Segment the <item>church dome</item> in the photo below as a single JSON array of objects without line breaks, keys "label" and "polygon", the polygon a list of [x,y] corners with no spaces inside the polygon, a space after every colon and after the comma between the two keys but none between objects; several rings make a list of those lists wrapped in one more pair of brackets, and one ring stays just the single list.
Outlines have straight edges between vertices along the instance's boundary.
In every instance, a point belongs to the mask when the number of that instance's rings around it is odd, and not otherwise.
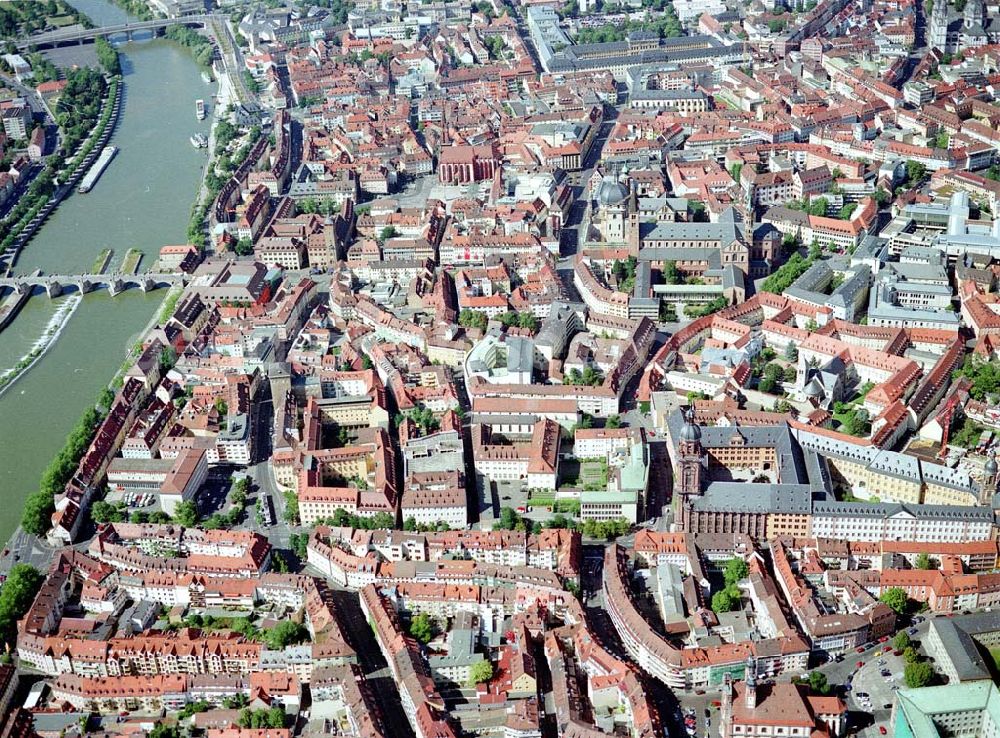
[{"label": "church dome", "polygon": [[682,441],[693,442],[700,441],[701,437],[701,431],[699,426],[693,421],[693,413],[691,413],[686,416],[684,424],[680,432],[680,438]]},{"label": "church dome", "polygon": [[985,475],[988,480],[992,480],[996,477],[998,470],[998,464],[996,460],[992,455],[986,461],[984,469]]},{"label": "church dome", "polygon": [[605,177],[602,181],[598,188],[596,197],[598,204],[602,207],[614,206],[623,202],[627,197],[627,193],[622,185],[612,177]]}]

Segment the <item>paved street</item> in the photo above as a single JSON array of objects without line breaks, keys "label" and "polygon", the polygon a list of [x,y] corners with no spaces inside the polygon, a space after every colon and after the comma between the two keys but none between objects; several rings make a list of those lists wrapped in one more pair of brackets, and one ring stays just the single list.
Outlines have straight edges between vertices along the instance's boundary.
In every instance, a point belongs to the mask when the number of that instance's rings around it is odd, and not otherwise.
[{"label": "paved street", "polygon": [[580,228],[586,208],[585,194],[588,182],[601,159],[601,154],[617,118],[618,112],[616,108],[606,108],[604,120],[588,152],[581,171],[570,174],[570,181],[574,186],[576,198],[561,232],[561,257],[558,263],[558,269],[572,271],[572,259],[582,242]]},{"label": "paved street", "polygon": [[47,571],[56,551],[46,543],[27,533],[19,527],[10,540],[0,558],[0,576],[6,577],[10,570],[15,564],[24,563],[29,564],[40,571]]},{"label": "paved street", "polygon": [[[889,642],[876,644],[866,649],[860,655],[854,651],[846,653],[841,661],[832,661],[815,669],[826,675],[828,681],[846,701],[851,712],[852,725],[859,730],[858,734],[867,738],[881,735],[878,729],[879,725],[886,726],[892,709],[884,706],[893,703],[895,693],[894,686],[904,687],[902,659],[884,651]],[[911,628],[911,640],[921,642],[929,629],[929,620],[925,619]],[[870,708],[857,697],[858,692],[869,695]],[[890,669],[892,680],[881,676],[882,668]],[[878,663],[880,659],[886,662],[884,667]]]},{"label": "paved street", "polygon": [[359,662],[366,676],[374,694],[381,704],[388,729],[388,735],[406,738],[414,734],[402,708],[398,689],[394,683],[386,661],[382,655],[372,629],[361,609],[357,593],[333,588],[333,597],[337,610],[338,617],[351,643],[357,652]]}]

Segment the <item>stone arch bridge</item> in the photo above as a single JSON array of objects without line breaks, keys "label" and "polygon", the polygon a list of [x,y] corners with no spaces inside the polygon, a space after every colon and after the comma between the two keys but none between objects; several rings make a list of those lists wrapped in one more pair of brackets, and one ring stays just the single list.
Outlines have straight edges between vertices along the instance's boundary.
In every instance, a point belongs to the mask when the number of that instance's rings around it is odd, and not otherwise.
[{"label": "stone arch bridge", "polygon": [[186,283],[186,275],[178,274],[146,272],[132,275],[126,274],[97,274],[49,275],[36,273],[31,275],[0,278],[0,291],[13,290],[20,294],[29,293],[39,288],[43,289],[50,298],[60,296],[66,292],[75,291],[82,295],[102,287],[114,296],[128,289],[138,288],[144,292]]}]

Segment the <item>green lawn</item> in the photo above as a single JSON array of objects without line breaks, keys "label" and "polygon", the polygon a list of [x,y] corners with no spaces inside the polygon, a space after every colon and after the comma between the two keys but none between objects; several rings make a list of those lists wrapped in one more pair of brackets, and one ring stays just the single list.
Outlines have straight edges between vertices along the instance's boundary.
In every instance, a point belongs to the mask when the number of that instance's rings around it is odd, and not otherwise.
[{"label": "green lawn", "polygon": [[570,515],[576,517],[580,516],[580,510],[581,504],[579,500],[575,499],[563,499],[556,501],[553,507],[553,513],[561,513]]},{"label": "green lawn", "polygon": [[47,18],[47,22],[55,28],[61,28],[69,26],[76,22],[72,15],[61,15],[59,16],[51,16]]},{"label": "green lawn", "polygon": [[529,496],[526,505],[534,507],[536,506],[541,507],[552,507],[555,503],[555,496],[554,495],[537,495]]},{"label": "green lawn", "polygon": [[849,412],[843,413],[833,413],[832,416],[835,422],[840,426],[846,425],[849,421],[853,414]]},{"label": "green lawn", "polygon": [[997,647],[989,649],[989,654],[992,660],[995,672],[1000,675],[1000,647]]},{"label": "green lawn", "polygon": [[606,488],[608,480],[608,472],[607,463],[602,460],[581,461],[580,468],[580,475],[579,480],[584,489],[602,489]]}]

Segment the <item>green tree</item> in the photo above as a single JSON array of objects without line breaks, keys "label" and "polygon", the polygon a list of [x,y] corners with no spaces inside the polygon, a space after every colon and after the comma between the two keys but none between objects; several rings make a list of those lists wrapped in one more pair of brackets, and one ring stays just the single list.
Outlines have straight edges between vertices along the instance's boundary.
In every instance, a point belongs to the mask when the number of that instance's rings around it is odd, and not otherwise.
[{"label": "green tree", "polygon": [[683,281],[683,277],[676,265],[675,261],[670,260],[665,262],[664,266],[663,275],[664,280],[667,284],[674,285],[681,284]]},{"label": "green tree", "polygon": [[435,432],[440,426],[440,421],[430,409],[426,407],[419,407],[401,414],[395,418],[397,427],[402,423],[403,419],[408,418],[421,428],[425,434]]},{"label": "green tree", "polygon": [[103,500],[94,502],[91,506],[90,512],[92,520],[96,523],[123,522],[125,518],[124,510]]},{"label": "green tree", "polygon": [[828,682],[826,675],[819,671],[815,671],[810,673],[808,680],[811,689],[818,694],[823,695],[827,695],[831,693],[832,689]]},{"label": "green tree", "polygon": [[429,643],[433,636],[433,629],[431,621],[427,613],[418,613],[412,617],[409,629],[409,634],[420,643],[425,644]]},{"label": "green tree", "polygon": [[860,437],[867,436],[870,430],[871,425],[868,413],[863,407],[855,407],[849,414],[842,430],[850,435]]},{"label": "green tree", "polygon": [[849,203],[841,207],[838,213],[839,219],[844,220],[849,220],[859,205],[856,203]]},{"label": "green tree", "polygon": [[307,557],[308,553],[307,549],[309,537],[307,534],[291,533],[289,540],[289,544],[292,550],[300,560],[304,561]]},{"label": "green tree", "polygon": [[712,595],[711,604],[711,608],[715,613],[729,612],[734,610],[740,605],[740,591],[735,585],[731,584],[716,592]]},{"label": "green tree", "polygon": [[239,709],[246,706],[249,702],[249,699],[247,695],[238,693],[230,697],[223,698],[222,703],[223,708],[228,709]]},{"label": "green tree", "polygon": [[199,513],[196,503],[192,501],[183,501],[177,504],[174,514],[174,520],[180,525],[184,527],[194,527],[199,522]]},{"label": "green tree", "polygon": [[927,170],[924,164],[909,159],[906,163],[906,169],[908,184],[911,188],[920,183],[924,178]]},{"label": "green tree", "polygon": [[915,564],[916,568],[922,570],[930,570],[932,566],[930,558],[927,553],[922,552],[916,557]]},{"label": "green tree", "polygon": [[921,661],[907,664],[904,668],[904,679],[906,686],[912,689],[923,687],[929,685],[933,679],[934,675],[933,668],[929,663]]},{"label": "green tree", "polygon": [[539,322],[537,318],[533,313],[527,312],[518,312],[510,311],[499,316],[500,322],[506,327],[517,327],[526,329],[532,332],[537,332],[539,326]]},{"label": "green tree", "polygon": [[734,557],[726,563],[724,571],[724,579],[727,585],[734,585],[738,582],[746,578],[749,574],[749,568],[746,561],[738,557]]},{"label": "green tree", "polygon": [[25,500],[21,521],[22,526],[27,532],[37,536],[43,536],[50,527],[51,515],[55,512],[54,497],[43,490],[38,490],[30,494]]},{"label": "green tree", "polygon": [[17,621],[27,612],[45,577],[29,564],[18,563],[12,567],[0,590],[0,636],[4,643],[12,644],[16,634]]},{"label": "green tree", "polygon": [[244,707],[240,712],[238,720],[238,724],[241,728],[258,730],[271,728],[272,729],[279,729],[284,727],[285,721],[285,714],[282,708],[277,706],[266,709],[254,710]]},{"label": "green tree", "polygon": [[898,614],[902,614],[906,609],[908,600],[907,595],[904,589],[897,587],[892,587],[883,592],[879,599],[891,609]]},{"label": "green tree", "polygon": [[117,75],[121,73],[121,70],[118,53],[106,39],[100,38],[95,39],[95,49],[99,62],[108,74]]},{"label": "green tree", "polygon": [[789,257],[785,264],[767,278],[760,287],[762,291],[778,294],[784,293],[793,282],[801,276],[812,263],[811,259],[805,259],[797,251]]},{"label": "green tree", "polygon": [[386,241],[399,235],[398,230],[393,226],[389,225],[382,229],[377,239],[380,244],[384,244]]},{"label": "green tree", "polygon": [[293,490],[285,490],[285,507],[283,515],[285,521],[290,523],[297,524],[299,520],[299,508],[297,496]]},{"label": "green tree", "polygon": [[684,310],[685,314],[691,318],[698,318],[713,314],[729,306],[728,300],[724,296],[720,296],[707,303],[698,306],[690,305],[685,305]]},{"label": "green tree", "polygon": [[993,398],[1000,392],[1000,365],[996,362],[989,362],[970,354],[965,360],[962,367],[954,373],[955,377],[967,377],[971,382],[969,393],[975,400],[984,401]]},{"label": "green tree", "polygon": [[155,724],[148,734],[148,738],[182,738],[182,734],[179,728],[176,724],[168,724],[161,722]]},{"label": "green tree", "polygon": [[240,256],[247,256],[253,253],[254,248],[252,239],[245,237],[238,240],[234,247],[234,252]]},{"label": "green tree", "polygon": [[290,645],[294,645],[305,642],[309,639],[309,631],[304,625],[288,620],[283,620],[273,627],[264,632],[264,642],[273,650],[281,650]]},{"label": "green tree", "polygon": [[114,402],[115,394],[110,387],[104,387],[101,391],[98,397],[97,404],[102,410],[104,412],[110,409]]},{"label": "green tree", "polygon": [[506,45],[503,38],[497,35],[494,35],[486,38],[484,42],[491,60],[498,60],[503,58],[504,52]]},{"label": "green tree", "polygon": [[902,656],[903,659],[906,664],[916,663],[922,660],[917,650],[911,645],[904,648]]},{"label": "green tree", "polygon": [[616,429],[622,427],[622,421],[620,416],[616,414],[613,414],[606,419],[605,428],[612,429]]},{"label": "green tree", "polygon": [[159,357],[159,364],[162,371],[168,371],[175,366],[177,359],[177,354],[175,349],[171,346],[164,346],[160,352]]},{"label": "green tree", "polygon": [[504,530],[512,530],[516,529],[521,521],[517,512],[512,507],[501,507],[497,521],[494,525],[494,528]]},{"label": "green tree", "polygon": [[911,646],[911,639],[906,631],[899,631],[894,637],[892,641],[892,645],[895,650],[902,651]]},{"label": "green tree", "polygon": [[66,484],[76,471],[78,463],[88,447],[101,418],[100,413],[92,406],[85,411],[67,437],[63,447],[43,472],[38,490],[32,493],[26,498],[22,514],[22,527],[28,532],[38,536],[44,535],[51,525],[51,516],[54,511],[54,496],[62,492]]},{"label": "green tree", "polygon": [[491,661],[485,660],[473,664],[470,670],[469,686],[473,687],[477,685],[489,682],[493,676],[493,667]]},{"label": "green tree", "polygon": [[476,311],[467,309],[462,309],[459,315],[459,325],[468,328],[475,328],[483,331],[487,328],[488,320],[486,314],[480,311]]},{"label": "green tree", "polygon": [[812,215],[819,216],[826,216],[829,206],[829,201],[823,197],[818,197],[816,198],[811,198],[807,207],[807,212]]}]

